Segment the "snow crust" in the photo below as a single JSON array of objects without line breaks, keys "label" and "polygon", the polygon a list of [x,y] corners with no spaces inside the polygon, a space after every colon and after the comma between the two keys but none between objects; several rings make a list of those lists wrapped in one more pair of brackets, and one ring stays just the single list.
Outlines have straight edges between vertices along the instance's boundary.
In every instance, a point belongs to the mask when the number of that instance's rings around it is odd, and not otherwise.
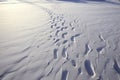
[{"label": "snow crust", "polygon": [[84,1],[79,2],[67,1],[56,1],[34,0],[9,0],[5,1],[1,0],[0,3],[0,80],[120,80],[120,7],[119,3],[117,4],[105,2],[88,1],[84,2]]}]

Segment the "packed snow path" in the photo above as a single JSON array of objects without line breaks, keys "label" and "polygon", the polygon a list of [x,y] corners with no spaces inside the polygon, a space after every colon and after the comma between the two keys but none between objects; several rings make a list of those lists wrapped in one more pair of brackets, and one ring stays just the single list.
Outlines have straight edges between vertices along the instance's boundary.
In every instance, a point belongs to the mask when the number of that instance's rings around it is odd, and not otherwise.
[{"label": "packed snow path", "polygon": [[102,2],[89,3],[83,3],[59,2],[53,2],[51,3],[46,1],[41,2],[36,0],[37,1],[17,0],[19,1],[12,0],[14,1],[6,1],[0,3],[0,80],[120,80],[120,5],[111,4]]}]

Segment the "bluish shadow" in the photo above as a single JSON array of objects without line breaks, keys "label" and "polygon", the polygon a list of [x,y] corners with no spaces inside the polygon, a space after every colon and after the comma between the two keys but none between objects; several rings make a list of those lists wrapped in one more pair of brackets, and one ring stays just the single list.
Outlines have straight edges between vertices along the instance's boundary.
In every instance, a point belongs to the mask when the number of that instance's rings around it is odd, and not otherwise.
[{"label": "bluish shadow", "polygon": [[79,0],[58,0],[61,1],[65,1],[70,2],[81,3],[85,3],[85,1],[81,0],[83,1]]},{"label": "bluish shadow", "polygon": [[99,2],[103,2],[107,0],[85,0],[88,1],[92,1]]},{"label": "bluish shadow", "polygon": [[[102,3],[102,2],[111,4],[116,5],[120,5],[120,3],[118,2],[109,1],[105,0],[57,0],[60,1],[65,1],[70,2],[81,3],[85,3],[89,4],[90,1],[94,2],[98,2],[97,3],[99,2]],[[89,2],[88,3],[88,1],[89,1]]]},{"label": "bluish shadow", "polygon": [[90,1],[100,3],[106,3],[116,5],[120,5],[120,2],[116,2],[104,0],[87,0],[86,2],[87,3],[89,4],[89,2],[87,2],[87,1]]},{"label": "bluish shadow", "polygon": [[120,2],[116,3],[118,2],[106,1],[104,2],[116,5],[120,5]]}]

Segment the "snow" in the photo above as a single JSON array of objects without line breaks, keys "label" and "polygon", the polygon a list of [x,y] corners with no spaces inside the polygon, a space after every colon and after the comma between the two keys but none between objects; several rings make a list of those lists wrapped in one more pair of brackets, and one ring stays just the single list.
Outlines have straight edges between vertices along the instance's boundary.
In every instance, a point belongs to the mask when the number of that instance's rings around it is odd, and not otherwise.
[{"label": "snow", "polygon": [[119,80],[120,78],[120,7],[119,3],[102,2],[96,1],[82,1],[78,2],[70,1],[61,1],[51,0],[47,1],[43,0],[2,0],[0,3],[0,80]]}]

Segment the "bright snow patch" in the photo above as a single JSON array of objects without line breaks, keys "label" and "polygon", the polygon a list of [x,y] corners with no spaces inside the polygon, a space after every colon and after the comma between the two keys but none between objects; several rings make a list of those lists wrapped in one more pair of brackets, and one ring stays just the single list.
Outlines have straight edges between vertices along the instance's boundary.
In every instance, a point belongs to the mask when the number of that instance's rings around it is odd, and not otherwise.
[{"label": "bright snow patch", "polygon": [[4,2],[0,2],[0,80],[119,80],[120,78],[120,5],[112,3],[106,2],[85,1],[79,3],[67,1],[47,1],[41,0],[43,1],[37,0],[13,0],[11,1],[9,0]]}]

